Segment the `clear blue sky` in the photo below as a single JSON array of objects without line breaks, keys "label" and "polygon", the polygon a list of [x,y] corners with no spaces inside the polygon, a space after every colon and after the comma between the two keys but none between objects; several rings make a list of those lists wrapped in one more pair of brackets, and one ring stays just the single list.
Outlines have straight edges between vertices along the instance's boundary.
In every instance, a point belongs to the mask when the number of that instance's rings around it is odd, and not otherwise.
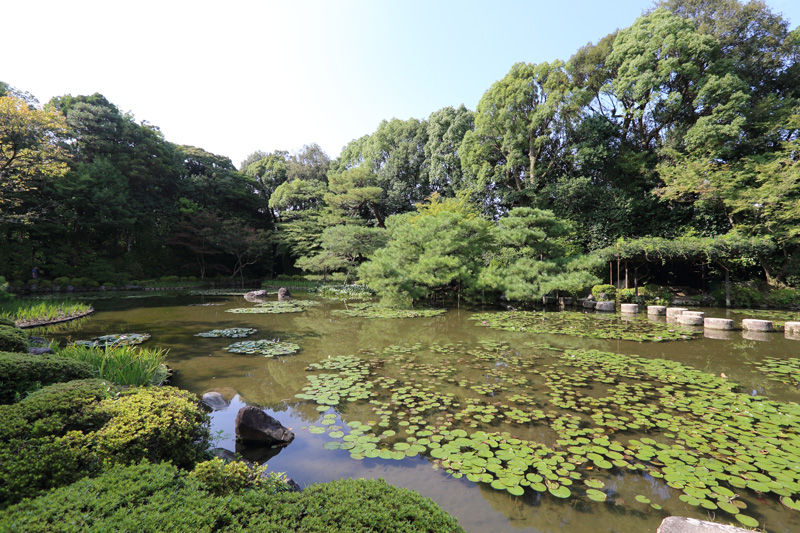
[{"label": "clear blue sky", "polygon": [[[102,93],[119,108],[161,128],[168,141],[197,146],[228,157],[237,165],[254,150],[294,150],[316,141],[333,158],[350,140],[373,132],[384,118],[424,118],[443,106],[464,104],[473,110],[491,84],[504,76],[515,62],[543,62],[569,58],[581,45],[596,41],[616,29],[629,26],[653,2],[629,0],[525,1],[501,0],[360,0],[228,1],[139,0],[134,2],[9,0],[2,6],[4,54],[0,66],[0,79],[37,97],[43,103],[56,95]],[[767,0],[773,11],[783,13],[793,29],[800,21],[800,0]]]}]

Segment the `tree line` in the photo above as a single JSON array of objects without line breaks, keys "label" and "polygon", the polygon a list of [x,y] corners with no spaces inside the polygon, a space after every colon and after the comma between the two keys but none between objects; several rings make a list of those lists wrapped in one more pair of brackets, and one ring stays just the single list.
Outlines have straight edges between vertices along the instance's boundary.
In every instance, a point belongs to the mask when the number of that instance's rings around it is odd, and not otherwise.
[{"label": "tree line", "polygon": [[[31,264],[39,264],[49,275],[140,278],[177,273],[197,276],[258,277],[300,271],[350,278],[361,277],[412,300],[445,292],[459,296],[493,289],[509,297],[523,293],[534,299],[543,290],[568,290],[585,277],[573,266],[590,251],[607,260],[609,249],[639,239],[767,238],[772,245],[753,248],[744,276],[759,276],[773,284],[800,285],[800,31],[759,1],[713,0],[664,0],[627,27],[585,46],[566,61],[516,64],[485,92],[475,110],[448,106],[423,119],[385,120],[372,133],[350,142],[334,160],[313,143],[296,152],[254,152],[236,168],[227,157],[168,142],[156,127],[123,113],[101,95],[56,97],[41,107],[31,95],[0,85],[0,247],[0,271],[15,279],[26,278]],[[430,238],[443,251],[436,260],[410,244],[405,233],[431,231]],[[453,266],[457,255],[477,264]],[[388,269],[391,262],[407,265],[405,272]],[[431,270],[420,271],[420,257],[430,261]],[[461,272],[453,277],[442,274],[448,267]],[[550,283],[569,272],[569,281]],[[534,282],[531,272],[548,273]]]}]

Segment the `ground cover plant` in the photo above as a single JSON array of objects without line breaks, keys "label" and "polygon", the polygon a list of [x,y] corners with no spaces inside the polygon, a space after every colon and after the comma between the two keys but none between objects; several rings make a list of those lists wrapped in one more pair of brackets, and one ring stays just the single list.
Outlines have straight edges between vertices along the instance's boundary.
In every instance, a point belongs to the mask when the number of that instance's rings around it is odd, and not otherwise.
[{"label": "ground cover plant", "polygon": [[300,346],[294,343],[275,339],[273,340],[241,341],[227,346],[225,350],[231,353],[244,354],[258,354],[267,357],[273,357],[294,354],[300,350]]},{"label": "ground cover plant", "polygon": [[[459,345],[393,346],[376,353],[335,357],[310,366],[309,385],[296,397],[315,403],[323,414],[321,423],[305,427],[309,432],[327,435],[326,449],[348,451],[353,459],[373,458],[398,459],[421,454],[448,473],[516,495],[534,492],[587,501],[604,501],[662,512],[658,491],[673,489],[683,502],[750,528],[759,526],[758,499],[766,499],[794,509],[800,496],[800,474],[794,466],[800,461],[800,406],[739,392],[735,383],[672,361],[589,350],[563,350],[536,344],[517,350],[501,343],[483,342],[481,348],[469,350]],[[650,494],[622,495],[614,481],[620,475],[644,476],[663,486]],[[368,418],[349,416],[350,407],[363,403],[371,412]]]},{"label": "ground cover plant", "polygon": [[27,352],[29,343],[27,334],[19,328],[8,325],[0,325],[0,351],[11,352]]},{"label": "ground cover plant", "polygon": [[550,313],[533,311],[512,311],[508,312],[497,312],[477,313],[470,317],[480,325],[500,330],[550,334],[559,334],[582,337],[621,340],[661,342],[672,340],[691,340],[697,333],[687,328],[649,320],[644,317],[623,318],[617,315],[603,315],[595,313],[583,313],[561,312]]},{"label": "ground cover plant", "polygon": [[346,309],[332,311],[332,314],[342,316],[368,318],[410,318],[439,316],[447,312],[447,309],[402,309],[382,306],[374,303],[359,303],[355,304],[349,304]]},{"label": "ground cover plant", "polygon": [[115,465],[136,463],[144,459],[155,462],[169,461],[183,467],[189,467],[204,459],[209,440],[207,424],[208,418],[196,395],[170,387],[140,387],[121,390],[107,381],[95,379],[54,384],[44,388],[14,404],[0,406],[0,417],[3,421],[0,431],[0,501],[5,505],[36,495],[47,489],[68,484],[87,475],[92,475]]},{"label": "ground cover plant", "polygon": [[218,329],[195,334],[196,337],[213,338],[225,337],[230,338],[243,338],[256,333],[256,328],[250,328],[232,327],[234,328]]},{"label": "ground cover plant", "polygon": [[86,362],[94,369],[99,377],[120,385],[131,385],[135,386],[152,385],[159,385],[165,382],[171,373],[165,363],[169,351],[161,348],[141,348],[128,344],[88,345],[81,345],[76,343],[63,347],[57,347],[55,351],[59,356],[74,360]]},{"label": "ground cover plant", "polygon": [[431,500],[409,490],[394,487],[381,480],[342,480],[306,487],[302,493],[290,492],[275,478],[266,486],[221,491],[215,477],[197,473],[207,462],[187,474],[170,464],[143,464],[113,469],[95,478],[82,480],[72,485],[52,491],[41,497],[23,502],[0,514],[0,529],[21,532],[91,530],[100,531],[157,531],[166,530],[199,532],[222,531],[301,531],[306,533],[337,531],[370,531],[388,533],[461,532],[458,523]]}]

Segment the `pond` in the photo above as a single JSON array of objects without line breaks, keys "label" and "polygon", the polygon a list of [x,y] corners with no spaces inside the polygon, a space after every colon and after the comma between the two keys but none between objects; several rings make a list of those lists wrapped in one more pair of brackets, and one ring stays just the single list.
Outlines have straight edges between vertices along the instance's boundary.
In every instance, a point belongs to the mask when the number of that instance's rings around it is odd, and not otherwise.
[{"label": "pond", "polygon": [[[800,497],[800,398],[795,375],[787,374],[781,361],[800,356],[800,341],[785,339],[781,332],[754,336],[737,331],[708,337],[647,316],[589,315],[573,310],[516,316],[452,309],[441,315],[391,319],[347,316],[344,303],[299,293],[296,312],[231,313],[227,310],[255,308],[240,296],[181,295],[93,300],[97,313],[77,330],[50,334],[65,341],[116,333],[150,333],[147,345],[168,348],[174,385],[199,393],[219,391],[229,406],[211,414],[217,444],[288,475],[301,485],[341,478],[381,478],[434,499],[470,532],[525,531],[655,531],[664,516],[677,515],[748,526],[757,523],[771,532],[800,531],[800,510],[789,510]],[[296,433],[295,442],[283,449],[240,447],[234,441],[234,420],[240,406],[259,405]],[[264,357],[249,342],[237,354],[225,350],[235,342],[260,340],[300,347],[294,355],[277,355],[271,342]],[[199,337],[198,333],[234,327],[256,329],[247,338]],[[742,313],[706,308],[707,316],[735,318],[759,317],[758,310]],[[568,334],[548,334],[542,324]],[[623,340],[640,335],[654,342]]]}]

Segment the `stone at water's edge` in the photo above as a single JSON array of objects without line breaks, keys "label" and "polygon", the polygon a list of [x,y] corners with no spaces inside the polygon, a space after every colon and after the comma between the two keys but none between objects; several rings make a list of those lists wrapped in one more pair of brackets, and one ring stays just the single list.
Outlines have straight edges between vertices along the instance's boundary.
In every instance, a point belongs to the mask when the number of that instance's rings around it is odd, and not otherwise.
[{"label": "stone at water's edge", "polygon": [[785,337],[795,339],[800,337],[800,322],[796,321],[787,321],[784,326],[785,332]]},{"label": "stone at water's edge", "polygon": [[262,301],[262,299],[269,295],[268,291],[264,290],[257,290],[248,292],[244,295],[244,299],[252,303],[257,303]]},{"label": "stone at water's edge", "polygon": [[244,442],[286,446],[292,442],[295,436],[293,432],[284,426],[278,421],[257,407],[251,406],[245,406],[239,410],[235,420],[235,432],[237,440]]},{"label": "stone at water's edge", "polygon": [[28,348],[28,353],[33,355],[52,354],[54,353],[53,350],[47,347],[32,347]]},{"label": "stone at water's edge", "polygon": [[597,301],[595,305],[595,310],[600,311],[607,312],[611,312],[615,311],[616,307],[616,303],[613,301]]},{"label": "stone at water's edge", "polygon": [[666,307],[664,306],[654,305],[651,305],[647,306],[647,311],[648,315],[654,315],[661,316],[666,314]]},{"label": "stone at water's edge", "polygon": [[621,313],[634,314],[638,313],[639,312],[639,308],[638,304],[624,303],[620,305],[621,309]]},{"label": "stone at water's edge", "polygon": [[291,298],[291,294],[288,289],[288,288],[284,287],[280,287],[278,291],[278,301],[284,301],[289,298]]},{"label": "stone at water's edge", "polygon": [[750,533],[750,530],[728,525],[705,521],[684,517],[671,516],[664,519],[655,533]]},{"label": "stone at water's edge", "polygon": [[773,322],[768,320],[752,319],[742,319],[742,328],[745,330],[757,331],[766,332],[770,332],[774,330],[773,326]]},{"label": "stone at water's edge", "polygon": [[216,391],[211,391],[203,394],[202,399],[205,404],[213,410],[220,410],[225,409],[229,406],[229,402],[226,401],[222,394]]},{"label": "stone at water's edge", "polygon": [[723,330],[728,331],[733,330],[734,326],[734,322],[732,319],[714,318],[704,318],[703,324],[706,329]]}]

